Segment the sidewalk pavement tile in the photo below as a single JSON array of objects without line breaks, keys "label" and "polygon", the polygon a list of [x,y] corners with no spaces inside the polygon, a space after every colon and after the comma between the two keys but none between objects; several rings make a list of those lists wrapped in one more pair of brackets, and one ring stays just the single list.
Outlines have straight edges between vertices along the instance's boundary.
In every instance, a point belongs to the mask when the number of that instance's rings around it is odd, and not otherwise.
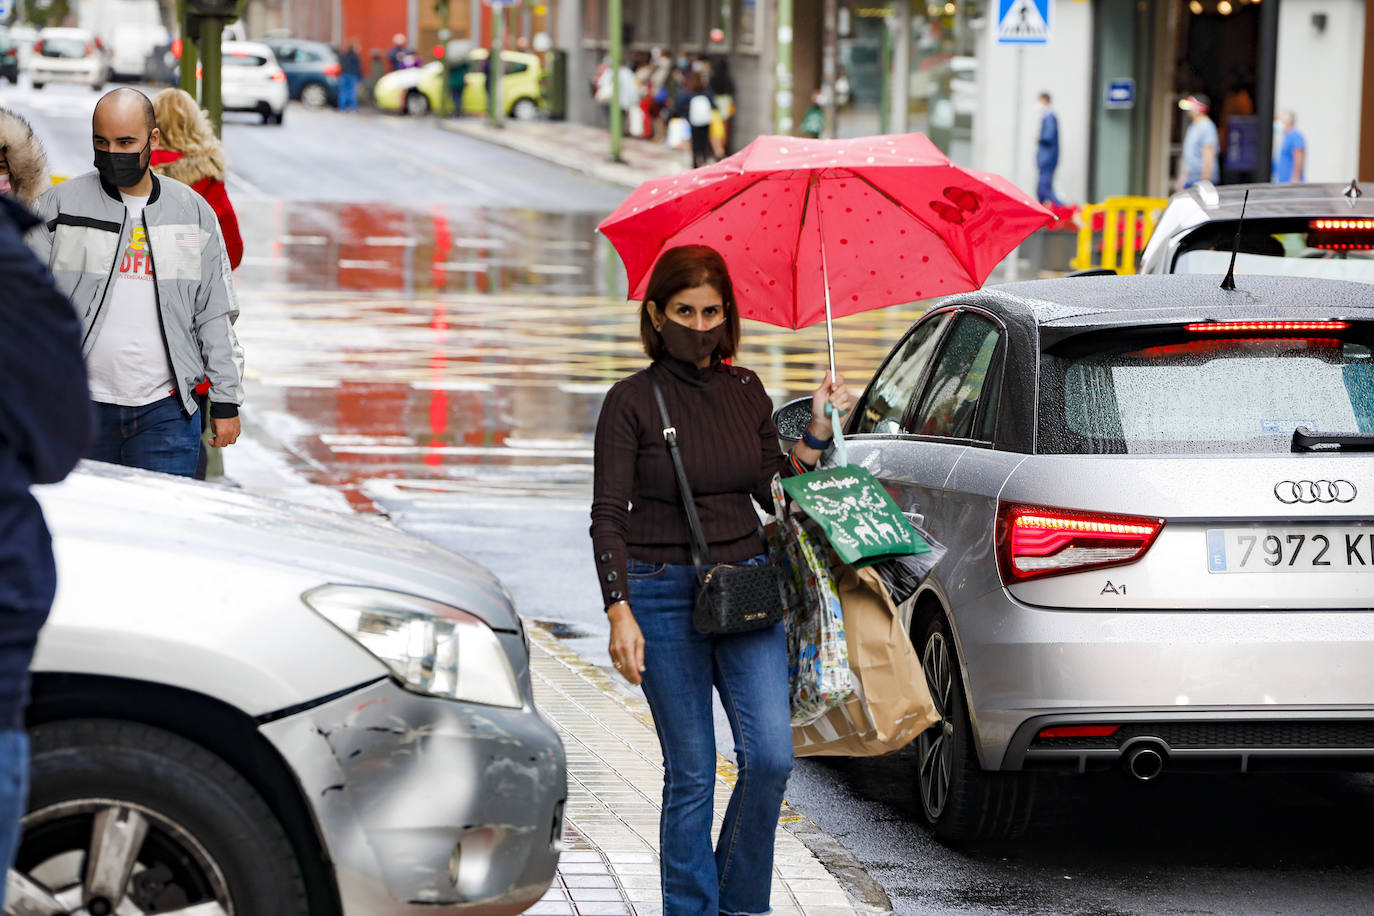
[{"label": "sidewalk pavement tile", "polygon": [[[658,847],[662,776],[660,749],[647,704],[538,626],[531,626],[531,669],[537,703],[551,718],[567,749],[569,787],[565,847],[551,891],[528,913],[558,916],[657,916],[661,913]],[[772,897],[776,916],[852,915],[856,913],[842,887],[797,837],[778,824]],[[733,763],[719,759],[713,822],[718,832],[736,775]]]},{"label": "sidewalk pavement tile", "polygon": [[563,121],[507,121],[501,129],[492,128],[483,118],[441,118],[439,122],[444,129],[500,146],[627,188],[634,188],[646,180],[681,173],[690,168],[690,151],[670,149],[660,142],[626,138],[622,145],[622,162],[611,162],[609,131],[603,128]]}]

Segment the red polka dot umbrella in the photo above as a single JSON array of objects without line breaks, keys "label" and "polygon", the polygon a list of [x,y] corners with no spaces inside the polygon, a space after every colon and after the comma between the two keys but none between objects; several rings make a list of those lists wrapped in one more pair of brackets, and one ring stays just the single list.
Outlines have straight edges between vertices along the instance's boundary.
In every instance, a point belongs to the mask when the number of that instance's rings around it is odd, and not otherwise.
[{"label": "red polka dot umbrella", "polygon": [[627,268],[631,298],[642,299],[654,265],[664,251],[682,245],[708,245],[721,253],[728,264],[741,316],[795,329],[857,312],[979,288],[996,265],[1032,232],[1054,221],[1054,215],[1002,176],[956,167],[922,133],[833,140],[762,136],[728,159],[681,175],[648,181],[635,190],[598,228],[618,250]]}]

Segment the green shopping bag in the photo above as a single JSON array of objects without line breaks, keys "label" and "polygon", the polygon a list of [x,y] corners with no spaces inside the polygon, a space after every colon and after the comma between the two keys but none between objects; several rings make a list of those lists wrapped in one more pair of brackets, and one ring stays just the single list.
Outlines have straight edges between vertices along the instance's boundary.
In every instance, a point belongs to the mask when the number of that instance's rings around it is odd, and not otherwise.
[{"label": "green shopping bag", "polygon": [[822,530],[841,561],[859,569],[889,558],[927,553],[932,548],[908,521],[876,478],[864,468],[847,464],[847,450],[837,421],[835,430],[838,465],[783,479],[782,484],[788,495]]}]

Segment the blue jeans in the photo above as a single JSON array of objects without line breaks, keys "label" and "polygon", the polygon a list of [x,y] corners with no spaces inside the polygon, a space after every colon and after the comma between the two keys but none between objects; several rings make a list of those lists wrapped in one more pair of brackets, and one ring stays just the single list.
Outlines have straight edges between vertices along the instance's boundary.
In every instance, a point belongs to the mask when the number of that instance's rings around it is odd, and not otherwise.
[{"label": "blue jeans", "polygon": [[346,74],[339,77],[338,108],[342,111],[356,111],[358,107],[357,89],[358,85],[358,77]]},{"label": "blue jeans", "polygon": [[1040,168],[1037,189],[1037,200],[1041,203],[1051,203],[1057,206],[1062,205],[1053,190],[1053,168],[1048,169]]},{"label": "blue jeans", "polygon": [[[28,788],[29,748],[27,733],[21,728],[0,731],[0,869],[7,870],[13,863],[20,833],[19,822],[26,809]],[[4,903],[4,885],[0,882],[0,909]]]},{"label": "blue jeans", "polygon": [[[665,776],[660,831],[660,851],[664,916],[713,916],[717,914],[760,914],[769,913],[774,841],[783,794],[793,761],[785,637],[782,624],[738,634],[714,636],[698,634],[691,625],[696,576],[693,565],[651,564],[631,560],[627,571],[631,608],[645,639],[644,692],[650,706],[663,753]],[[711,848],[716,752],[711,688],[718,690],[732,729],[739,772],[716,848]],[[747,562],[767,562],[762,555]]]},{"label": "blue jeans", "polygon": [[178,397],[172,396],[141,407],[126,407],[96,402],[97,420],[96,439],[85,457],[98,461],[189,477],[195,476],[200,450],[201,412],[187,415]]}]

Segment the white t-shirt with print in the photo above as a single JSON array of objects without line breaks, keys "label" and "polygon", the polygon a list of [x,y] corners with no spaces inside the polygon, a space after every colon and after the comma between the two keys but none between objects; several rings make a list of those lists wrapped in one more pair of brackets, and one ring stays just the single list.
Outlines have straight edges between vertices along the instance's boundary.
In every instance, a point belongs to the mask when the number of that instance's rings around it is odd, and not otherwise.
[{"label": "white t-shirt with print", "polygon": [[173,372],[163,336],[154,283],[154,269],[141,214],[149,198],[131,196],[121,192],[132,228],[130,245],[120,255],[104,307],[105,317],[86,362],[92,399],[97,402],[129,407],[143,406],[167,397],[174,392]]}]

